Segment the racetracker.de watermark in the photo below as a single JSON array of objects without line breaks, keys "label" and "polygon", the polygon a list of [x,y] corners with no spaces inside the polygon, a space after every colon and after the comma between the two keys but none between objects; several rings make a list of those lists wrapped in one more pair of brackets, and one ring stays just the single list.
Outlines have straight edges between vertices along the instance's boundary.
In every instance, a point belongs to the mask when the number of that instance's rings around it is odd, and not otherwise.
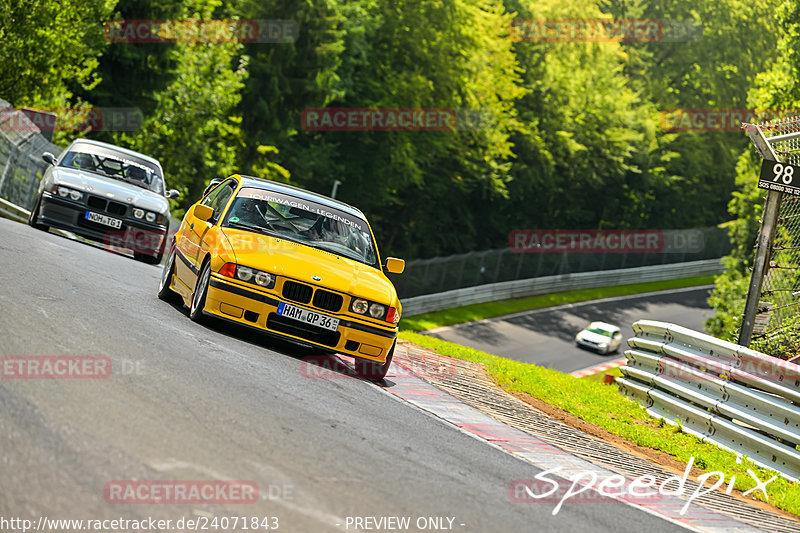
[{"label": "racetracker.de watermark", "polygon": [[742,123],[761,123],[800,115],[800,109],[757,109],[735,108],[676,108],[661,110],[659,118],[660,128],[667,132],[734,132],[741,133]]},{"label": "racetracker.de watermark", "polygon": [[307,108],[301,114],[301,129],[308,131],[342,132],[377,131],[389,132],[394,131],[469,131],[491,129],[497,124],[489,112],[479,109],[401,107],[359,108],[332,108]]},{"label": "racetracker.de watermark", "polygon": [[154,44],[181,43],[294,43],[299,35],[299,24],[293,20],[258,20],[226,19],[205,20],[189,19],[155,20],[137,19],[135,20],[112,20],[104,23],[104,33],[106,41],[113,43],[141,43]]},{"label": "racetracker.de watermark", "polygon": [[684,42],[696,40],[702,37],[703,25],[691,21],[664,19],[636,19],[624,18],[620,19],[600,18],[570,19],[533,19],[519,18],[512,21],[510,29],[511,39],[517,42]]},{"label": "racetracker.de watermark", "polygon": [[618,230],[570,229],[520,229],[509,232],[509,247],[512,252],[519,253],[698,253],[704,249],[705,241],[702,231],[692,229],[684,230],[622,229]]},{"label": "racetracker.de watermark", "polygon": [[[453,378],[457,371],[455,366],[449,358],[439,357],[429,357],[422,361],[416,360],[404,361],[402,365],[396,362],[391,366],[391,377],[397,378],[402,377],[412,377],[441,380]],[[339,379],[359,376],[358,372],[353,368],[345,364],[337,357],[322,355],[304,357],[301,364],[301,375],[306,378],[313,379]],[[361,363],[378,367],[384,364],[376,361],[361,360]]]},{"label": "racetracker.de watermark", "polygon": [[259,492],[258,483],[251,481],[187,480],[114,480],[106,483],[104,487],[104,497],[106,502],[110,504],[249,504],[257,502],[259,498]]},{"label": "racetracker.de watermark", "polygon": [[110,358],[106,356],[73,356],[69,355],[49,356],[14,356],[8,355],[0,357],[0,378],[5,379],[103,379],[111,376],[112,366]]},{"label": "racetracker.de watermark", "polygon": [[4,131],[25,132],[82,131],[134,131],[141,128],[144,118],[140,109],[131,107],[51,108],[45,109],[17,108],[7,107],[0,109],[0,130]]},{"label": "racetracker.de watermark", "polygon": [[708,383],[710,379],[717,378],[723,382],[731,381],[757,387],[772,383],[800,383],[800,367],[793,363],[775,358],[745,358],[738,355],[728,356],[718,354],[713,356],[696,356],[691,360],[679,360],[666,357],[661,359],[656,370],[660,378],[667,381]]}]

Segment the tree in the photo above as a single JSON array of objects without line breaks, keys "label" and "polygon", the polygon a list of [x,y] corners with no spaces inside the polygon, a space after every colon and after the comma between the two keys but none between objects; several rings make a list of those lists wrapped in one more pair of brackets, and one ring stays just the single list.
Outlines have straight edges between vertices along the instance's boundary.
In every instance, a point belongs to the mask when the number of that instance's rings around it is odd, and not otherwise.
[{"label": "tree", "polygon": [[102,24],[109,17],[117,0],[63,0],[59,2],[44,0],[4,0],[0,12],[0,96],[9,101],[15,106],[35,106],[47,108],[66,107],[75,89],[91,90],[99,80],[96,72],[97,58],[105,46]]}]

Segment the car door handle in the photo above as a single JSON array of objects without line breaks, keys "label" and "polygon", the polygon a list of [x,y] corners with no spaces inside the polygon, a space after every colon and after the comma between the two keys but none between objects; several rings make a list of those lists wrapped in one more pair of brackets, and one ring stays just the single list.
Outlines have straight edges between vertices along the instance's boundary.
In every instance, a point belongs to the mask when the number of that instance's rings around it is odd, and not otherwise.
[{"label": "car door handle", "polygon": [[195,226],[194,221],[192,224],[191,222],[190,229],[194,229],[194,224]]}]

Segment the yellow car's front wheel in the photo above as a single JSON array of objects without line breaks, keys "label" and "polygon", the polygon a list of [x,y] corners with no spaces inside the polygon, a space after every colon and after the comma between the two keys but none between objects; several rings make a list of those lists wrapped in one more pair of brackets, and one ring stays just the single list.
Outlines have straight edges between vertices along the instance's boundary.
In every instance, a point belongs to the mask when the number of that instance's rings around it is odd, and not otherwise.
[{"label": "yellow car's front wheel", "polygon": [[170,303],[178,301],[178,295],[170,288],[175,272],[175,266],[176,250],[174,240],[170,246],[166,263],[163,270],[159,285],[158,298],[162,300]]},{"label": "yellow car's front wheel", "polygon": [[192,321],[199,323],[204,322],[205,318],[203,311],[205,305],[211,271],[210,263],[206,262],[201,271],[193,294],[189,316]]}]

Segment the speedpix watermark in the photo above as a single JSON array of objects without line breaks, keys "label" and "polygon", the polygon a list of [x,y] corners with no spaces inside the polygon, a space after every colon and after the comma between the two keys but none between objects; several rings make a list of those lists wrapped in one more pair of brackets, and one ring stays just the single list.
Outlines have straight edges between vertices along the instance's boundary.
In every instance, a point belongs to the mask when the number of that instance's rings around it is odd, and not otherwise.
[{"label": "speedpix watermark", "polygon": [[231,19],[201,20],[193,19],[147,20],[136,20],[110,20],[104,26],[104,33],[107,41],[113,43],[148,43],[153,44],[164,43],[228,43],[232,42],[251,43],[294,43],[299,34],[299,24],[292,20],[253,20]]},{"label": "speedpix watermark", "polygon": [[[659,483],[655,476],[646,474],[629,481],[621,475],[615,474],[600,480],[595,471],[583,471],[566,478],[560,477],[556,478],[550,477],[562,470],[561,466],[549,469],[536,475],[533,480],[514,480],[509,485],[509,498],[515,503],[530,503],[557,502],[551,514],[556,516],[567,501],[590,503],[620,499],[638,504],[645,504],[657,502],[664,497],[681,497],[691,492],[680,511],[680,515],[684,515],[694,500],[723,486],[726,480],[725,474],[720,471],[708,472],[697,476],[697,485],[694,490],[688,489],[687,482],[695,459],[692,455],[682,476],[672,476]],[[752,470],[746,470],[756,484],[744,492],[743,497],[758,490],[768,499],[766,486],[778,477],[774,476],[766,481],[761,481]],[[730,495],[736,480],[735,474],[729,479],[725,493]],[[715,482],[706,488],[706,483],[712,478],[716,478]],[[569,483],[568,489],[563,485],[564,479]]]}]

